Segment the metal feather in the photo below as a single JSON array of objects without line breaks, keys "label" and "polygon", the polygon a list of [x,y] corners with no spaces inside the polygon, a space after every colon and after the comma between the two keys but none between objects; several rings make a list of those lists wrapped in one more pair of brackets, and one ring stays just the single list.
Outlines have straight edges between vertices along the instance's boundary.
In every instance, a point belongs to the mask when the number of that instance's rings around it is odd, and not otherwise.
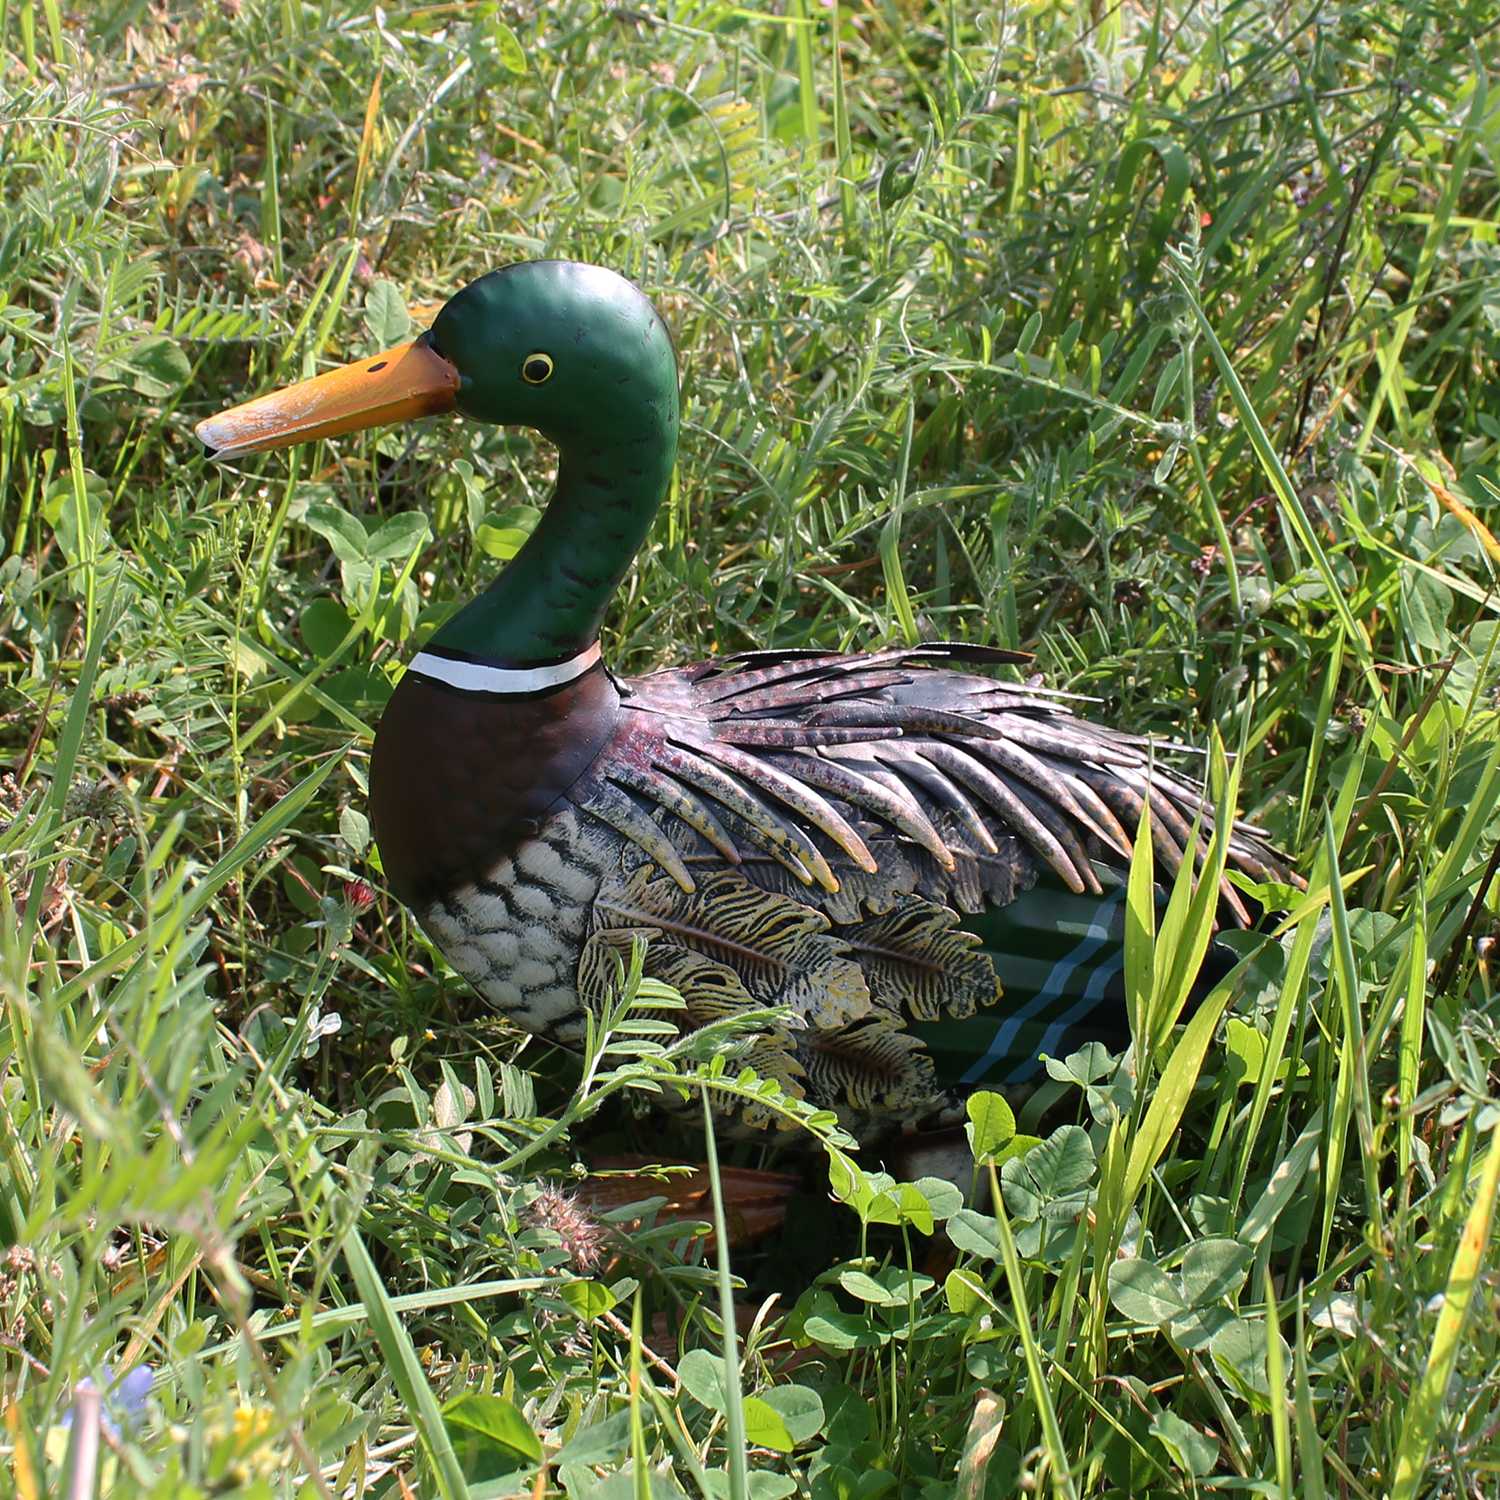
[{"label": "metal feather", "polygon": [[1139,750],[1117,742],[1114,737],[1107,734],[1091,735],[1083,732],[1076,722],[1054,712],[1046,720],[1030,719],[1020,714],[1007,712],[995,720],[1000,733],[998,737],[1036,751],[1092,765],[1139,766],[1144,758]]},{"label": "metal feather", "polygon": [[921,756],[982,797],[987,807],[998,815],[1004,826],[1019,834],[1033,847],[1068,886],[1076,892],[1098,888],[1084,852],[1076,839],[1070,839],[1072,850],[1064,846],[1063,840],[1044,817],[997,774],[958,746],[936,741],[918,741],[913,745]]},{"label": "metal feather", "polygon": [[[1118,824],[1087,790],[1063,769],[1058,769],[1019,745],[1002,740],[988,740],[971,747],[974,755],[1034,788],[1060,807],[1070,818],[1128,859],[1129,839],[1117,840]],[[1096,816],[1096,811],[1104,814],[1102,820]]]},{"label": "metal feather", "polygon": [[1000,999],[1001,988],[993,967],[974,936],[958,926],[956,912],[913,896],[887,912],[842,928],[840,934],[861,966],[875,1006],[894,1016],[910,1015],[926,1022],[945,1015],[962,1018]]},{"label": "metal feather", "polygon": [[825,733],[839,728],[852,729],[888,730],[905,734],[944,734],[962,737],[992,738],[1001,732],[982,718],[924,704],[896,701],[844,700],[814,711],[808,718],[809,726]]},{"label": "metal feather", "polygon": [[955,815],[971,847],[990,853],[998,852],[998,846],[992,833],[968,796],[942,769],[922,756],[909,743],[902,741],[899,745],[871,747],[871,752],[908,783],[915,783]]},{"label": "metal feather", "polygon": [[678,781],[647,767],[638,766],[622,760],[617,760],[607,768],[608,779],[637,791],[679,818],[698,833],[731,864],[739,864],[741,856],[737,847],[710,810]]},{"label": "metal feather", "polygon": [[769,758],[755,758],[733,746],[704,739],[693,745],[698,751],[782,802],[793,811],[799,813],[835,843],[860,867],[872,874],[878,866],[864,842],[845,818],[814,790],[778,768]]},{"label": "metal feather", "polygon": [[691,893],[696,885],[675,849],[662,831],[635,803],[628,794],[610,782],[600,780],[587,800],[586,811],[615,829],[640,848],[661,866],[684,892]]},{"label": "metal feather", "polygon": [[900,725],[875,721],[869,724],[833,725],[822,723],[787,724],[759,719],[741,720],[720,720],[715,723],[715,736],[719,741],[753,747],[791,749],[813,746],[849,744],[896,738],[903,732]]},{"label": "metal feather", "polygon": [[1086,808],[1092,820],[1092,826],[1106,844],[1113,846],[1122,859],[1129,860],[1133,847],[1133,837],[1122,825],[1113,812],[1079,771],[1078,767],[1050,756],[1038,756],[1038,762],[1065,779],[1077,800]]},{"label": "metal feather", "polygon": [[695,891],[689,893],[643,864],[602,886],[593,905],[598,928],[654,929],[671,943],[730,967],[757,1005],[787,1005],[801,1023],[822,1030],[843,1025],[870,1013],[869,989],[846,944],[830,934],[830,920],[807,905],[756,886],[732,870],[705,876]]},{"label": "metal feather", "polygon": [[815,678],[789,683],[772,683],[767,686],[739,693],[716,704],[715,718],[729,718],[759,714],[783,715],[791,709],[817,706],[846,697],[879,690],[910,681],[911,673],[899,671],[871,671],[847,674],[828,682]]},{"label": "metal feather", "polygon": [[778,860],[804,884],[812,884],[816,876],[825,887],[837,888],[837,879],[816,847],[795,827],[784,822],[774,812],[710,759],[690,754],[680,745],[664,739],[655,750],[656,764],[680,779],[691,783],[737,816],[742,834]]},{"label": "metal feather", "polygon": [[933,1061],[918,1038],[885,1016],[877,1016],[831,1032],[798,1037],[797,1054],[806,1072],[809,1093],[813,1098],[836,1099],[857,1111],[877,1112],[887,1116],[930,1105],[937,1091]]},{"label": "metal feather", "polygon": [[801,752],[772,757],[772,762],[791,775],[872,813],[925,848],[943,863],[951,865],[952,857],[937,832],[914,799],[900,797],[872,776],[860,774],[852,765],[833,759],[827,754]]}]

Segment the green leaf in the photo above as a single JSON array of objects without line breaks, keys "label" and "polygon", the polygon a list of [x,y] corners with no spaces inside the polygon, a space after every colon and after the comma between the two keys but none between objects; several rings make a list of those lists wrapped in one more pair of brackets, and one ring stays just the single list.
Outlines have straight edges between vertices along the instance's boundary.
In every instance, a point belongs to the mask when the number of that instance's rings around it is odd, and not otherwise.
[{"label": "green leaf", "polygon": [[332,656],[349,632],[352,622],[344,608],[335,600],[326,596],[312,600],[303,610],[299,618],[299,631],[310,654],[316,659],[325,660]]},{"label": "green leaf", "polygon": [[370,842],[370,824],[367,816],[353,807],[346,807],[341,810],[339,817],[340,836],[353,855],[358,856],[364,853]]},{"label": "green leaf", "polygon": [[1090,1182],[1094,1174],[1096,1162],[1093,1145],[1086,1131],[1075,1125],[1064,1125],[1022,1157],[1008,1160],[1001,1171],[1007,1209],[1017,1219],[1026,1223],[1039,1217],[1048,1204],[1074,1193]]},{"label": "green leaf", "polygon": [[1439,655],[1450,649],[1450,637],[1446,626],[1453,602],[1452,592],[1443,584],[1425,575],[1413,572],[1402,575],[1402,622],[1414,646],[1420,651]]},{"label": "green leaf", "polygon": [[402,293],[392,281],[381,278],[372,283],[366,295],[364,310],[364,324],[376,348],[383,350],[402,343],[410,337],[411,321]]},{"label": "green leaf", "polygon": [[191,377],[191,364],[177,344],[163,335],[146,339],[120,358],[118,363],[127,381],[138,393],[154,399],[162,399],[180,390]]},{"label": "green leaf", "polygon": [[487,513],[475,528],[474,533],[476,543],[486,555],[500,561],[507,561],[518,553],[537,525],[541,514],[539,508],[528,505],[513,505],[498,513]]},{"label": "green leaf", "polygon": [[611,1311],[616,1305],[616,1300],[609,1288],[596,1281],[578,1281],[563,1285],[560,1296],[582,1321],[589,1322]]},{"label": "green leaf", "polygon": [[988,1306],[982,1285],[972,1273],[957,1269],[949,1272],[944,1282],[944,1298],[949,1311],[957,1315],[967,1317],[985,1310]]},{"label": "green leaf", "polygon": [[543,1452],[541,1443],[521,1413],[511,1402],[493,1394],[470,1391],[462,1393],[442,1406],[443,1421],[451,1436],[457,1438],[462,1434],[476,1434],[484,1444],[508,1456],[527,1463],[540,1462]]},{"label": "green leaf", "polygon": [[1061,1082],[1070,1083],[1085,1089],[1113,1072],[1115,1067],[1114,1057],[1102,1043],[1093,1041],[1061,1060],[1049,1057],[1044,1062],[1049,1077]]},{"label": "green leaf", "polygon": [[949,1220],[946,1227],[949,1238],[959,1250],[982,1259],[993,1260],[999,1256],[998,1227],[995,1218],[970,1209],[962,1209]]},{"label": "green leaf", "polygon": [[397,514],[384,521],[368,538],[366,555],[373,559],[406,559],[430,538],[431,530],[427,517],[419,512],[411,511]]},{"label": "green leaf", "polygon": [[861,1216],[866,1223],[897,1225],[907,1221],[902,1206],[894,1192],[889,1190],[873,1193],[864,1204]]},{"label": "green leaf", "polygon": [[[683,1500],[684,1492],[671,1474],[644,1468],[638,1472],[633,1458],[623,1469],[600,1480],[585,1470],[587,1488],[569,1490],[570,1496],[587,1495],[588,1500],[665,1500]],[[508,1489],[503,1494],[510,1495],[515,1491]]]},{"label": "green leaf", "polygon": [[896,1184],[889,1174],[868,1172],[838,1148],[831,1146],[828,1150],[830,1189],[834,1197],[850,1206],[866,1222],[899,1223],[900,1217],[896,1203],[889,1195]]},{"label": "green leaf", "polygon": [[70,488],[56,486],[41,506],[43,515],[53,527],[59,544],[68,563],[76,565],[91,557],[97,559],[113,548],[114,542],[107,523],[106,488],[98,475],[88,470],[85,476],[87,491],[82,507],[76,506]]},{"label": "green leaf", "polygon": [[880,172],[877,190],[877,200],[882,210],[888,211],[910,194],[917,182],[924,155],[920,150],[910,157],[905,155],[893,156],[886,159]]},{"label": "green leaf", "polygon": [[705,1350],[695,1349],[684,1355],[678,1365],[678,1375],[682,1386],[697,1402],[714,1411],[723,1412],[725,1405],[722,1358]]},{"label": "green leaf", "polygon": [[[1213,1360],[1228,1383],[1243,1395],[1268,1396],[1270,1391],[1267,1375],[1267,1333],[1262,1321],[1243,1318],[1233,1318],[1214,1331],[1207,1344]],[[1290,1351],[1286,1350],[1284,1364],[1290,1361]],[[1278,1333],[1273,1335],[1281,1343],[1281,1337]]]},{"label": "green leaf", "polygon": [[781,1453],[790,1453],[796,1445],[779,1412],[761,1397],[747,1395],[743,1402],[746,1438],[749,1443]]},{"label": "green leaf", "polygon": [[[935,1226],[934,1216],[927,1196],[912,1182],[896,1183],[888,1194],[880,1196],[889,1197],[895,1208],[896,1216],[891,1222],[909,1225],[925,1235],[931,1235]],[[887,1222],[877,1218],[872,1204],[871,1220],[875,1222]]]},{"label": "green leaf", "polygon": [[787,1475],[760,1470],[749,1474],[749,1500],[781,1500],[797,1491],[797,1482]]},{"label": "green leaf", "polygon": [[[781,1500],[797,1491],[797,1482],[789,1476],[765,1470],[757,1470],[748,1475],[748,1500]],[[709,1494],[717,1500],[731,1500],[732,1493],[728,1474],[722,1470],[704,1472],[703,1478]]]},{"label": "green leaf", "polygon": [[905,1308],[912,1302],[921,1298],[935,1284],[930,1277],[892,1267],[883,1270],[873,1276],[856,1269],[847,1269],[839,1273],[838,1281],[840,1286],[851,1295],[863,1301],[887,1308]]},{"label": "green leaf", "polygon": [[925,1176],[908,1185],[921,1194],[933,1219],[939,1222],[947,1220],[963,1206],[963,1195],[959,1189],[945,1178]]},{"label": "green leaf", "polygon": [[308,506],[303,518],[305,524],[327,540],[341,563],[359,562],[367,558],[368,542],[363,523],[338,506],[326,501],[316,501]]},{"label": "green leaf", "polygon": [[1108,1282],[1110,1299],[1121,1314],[1135,1322],[1163,1328],[1187,1311],[1188,1307],[1175,1283],[1152,1262],[1137,1257],[1114,1261],[1109,1268]]},{"label": "green leaf", "polygon": [[1205,1307],[1193,1309],[1171,1322],[1168,1332],[1173,1341],[1186,1350],[1195,1351],[1205,1348],[1228,1326],[1241,1320],[1229,1309],[1216,1304]]},{"label": "green leaf", "polygon": [[968,1122],[966,1129],[971,1151],[976,1162],[982,1164],[994,1157],[1016,1134],[1016,1124],[1014,1114],[1006,1100],[998,1093],[980,1091],[970,1095],[966,1103]]},{"label": "green leaf", "polygon": [[390,695],[391,685],[382,672],[368,665],[339,670],[324,680],[323,689],[328,697],[356,712],[381,708]]},{"label": "green leaf", "polygon": [[816,1390],[800,1385],[790,1384],[775,1386],[761,1394],[761,1399],[777,1412],[795,1443],[800,1444],[816,1436],[823,1429],[825,1414],[822,1399]]},{"label": "green leaf", "polygon": [[871,1326],[865,1317],[828,1309],[805,1319],[802,1329],[807,1337],[830,1349],[844,1351],[860,1348],[875,1348],[889,1341],[889,1336]]},{"label": "green leaf", "polygon": [[496,15],[492,13],[489,19],[490,33],[502,66],[514,76],[523,76],[527,70],[527,62],[524,50],[511,27]]},{"label": "green leaf", "polygon": [[1219,1456],[1219,1444],[1172,1412],[1163,1410],[1154,1415],[1150,1427],[1151,1433],[1161,1442],[1177,1465],[1195,1478],[1202,1478],[1212,1470]]},{"label": "green leaf", "polygon": [[628,1408],[616,1412],[603,1420],[578,1429],[555,1455],[554,1463],[602,1464],[618,1460],[626,1453],[629,1443],[630,1413]]},{"label": "green leaf", "polygon": [[1177,1271],[1184,1302],[1191,1307],[1201,1307],[1235,1298],[1248,1276],[1253,1253],[1250,1247],[1233,1238],[1214,1237],[1195,1241],[1187,1247]]},{"label": "green leaf", "polygon": [[1226,1024],[1225,1046],[1227,1067],[1231,1078],[1237,1087],[1258,1082],[1265,1055],[1266,1046],[1264,1037],[1252,1026],[1236,1017],[1231,1017]]},{"label": "green leaf", "polygon": [[860,1300],[882,1306],[904,1305],[905,1298],[896,1294],[866,1273],[855,1270],[843,1270],[838,1277],[838,1283],[846,1292]]},{"label": "green leaf", "polygon": [[1183,355],[1179,352],[1172,356],[1162,368],[1151,401],[1150,410],[1152,417],[1159,416],[1168,398],[1176,389],[1179,383],[1183,361]]}]

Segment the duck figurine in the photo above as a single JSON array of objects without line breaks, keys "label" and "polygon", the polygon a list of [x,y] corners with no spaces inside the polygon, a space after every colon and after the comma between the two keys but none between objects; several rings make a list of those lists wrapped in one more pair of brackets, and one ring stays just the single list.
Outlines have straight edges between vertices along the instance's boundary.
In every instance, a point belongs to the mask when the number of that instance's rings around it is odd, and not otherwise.
[{"label": "duck figurine", "polygon": [[[1064,696],[975,670],[1029,659],[1007,650],[943,643],[848,654],[810,650],[754,651],[622,679],[601,658],[599,626],[667,491],[679,434],[678,374],[671,335],[652,303],[627,279],[600,267],[554,260],[511,264],[463,287],[417,340],[207,418],[195,430],[214,458],[227,459],[439,412],[537,429],[559,450],[557,487],[532,536],[488,588],[449,617],[410,662],[380,721],[370,769],[370,809],[386,880],[457,971],[516,1026],[574,1048],[637,938],[647,938],[646,970],[680,992],[688,1028],[740,1011],[780,1006],[785,1021],[754,1049],[752,1065],[867,1135],[930,1118],[965,1090],[1016,1085],[1091,1038],[1122,1046],[1128,1037],[1123,985],[1124,876],[1143,801],[1149,798],[1155,853],[1167,873],[1202,853],[1212,825],[1200,784],[1163,764],[1162,747],[1074,715]],[[1256,829],[1234,826],[1227,863],[1257,881],[1282,875],[1280,860]],[[1247,908],[1226,882],[1219,920],[1245,924]]]}]

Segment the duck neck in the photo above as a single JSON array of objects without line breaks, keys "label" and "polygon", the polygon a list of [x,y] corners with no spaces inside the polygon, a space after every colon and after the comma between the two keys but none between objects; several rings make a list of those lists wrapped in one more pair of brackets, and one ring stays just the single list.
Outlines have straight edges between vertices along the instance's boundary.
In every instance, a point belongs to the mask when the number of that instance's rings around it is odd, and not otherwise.
[{"label": "duck neck", "polygon": [[650,420],[612,441],[586,437],[560,444],[559,476],[555,492],[531,537],[504,571],[479,595],[443,625],[430,642],[428,651],[520,671],[573,662],[593,651],[604,612],[646,536],[668,486],[676,449],[677,415],[675,398],[669,411],[652,411]]}]

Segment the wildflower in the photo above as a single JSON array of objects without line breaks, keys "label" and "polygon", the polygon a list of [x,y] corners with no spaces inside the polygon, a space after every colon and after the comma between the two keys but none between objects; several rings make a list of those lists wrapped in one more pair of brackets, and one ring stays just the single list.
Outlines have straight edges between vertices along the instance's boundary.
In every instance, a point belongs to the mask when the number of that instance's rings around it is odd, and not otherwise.
[{"label": "wildflower", "polygon": [[555,1187],[545,1186],[541,1190],[526,1210],[526,1216],[533,1225],[556,1234],[563,1249],[579,1272],[588,1273],[597,1268],[603,1259],[604,1232],[597,1220],[586,1210],[575,1196]]},{"label": "wildflower", "polygon": [[374,904],[376,897],[375,891],[367,882],[357,879],[351,879],[344,882],[343,889],[344,899],[356,914],[363,912]]},{"label": "wildflower", "polygon": [[[134,1432],[143,1425],[147,1417],[147,1402],[154,1384],[154,1371],[151,1366],[142,1364],[134,1367],[115,1384],[111,1365],[105,1364],[103,1372],[104,1399],[100,1420],[103,1429],[113,1440]],[[61,1426],[70,1428],[79,1409],[77,1397],[80,1393],[91,1392],[98,1388],[90,1378],[84,1377],[74,1388],[75,1400],[63,1416]]]}]

